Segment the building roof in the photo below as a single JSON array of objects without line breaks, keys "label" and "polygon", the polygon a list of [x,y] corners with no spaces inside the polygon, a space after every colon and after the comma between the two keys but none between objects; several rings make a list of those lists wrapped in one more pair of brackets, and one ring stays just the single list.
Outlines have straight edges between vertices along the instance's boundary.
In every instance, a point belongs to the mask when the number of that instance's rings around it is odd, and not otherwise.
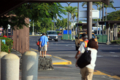
[{"label": "building roof", "polygon": [[105,25],[110,24],[115,24],[120,25],[120,21],[101,21],[100,20],[99,25],[104,25],[107,24]]}]

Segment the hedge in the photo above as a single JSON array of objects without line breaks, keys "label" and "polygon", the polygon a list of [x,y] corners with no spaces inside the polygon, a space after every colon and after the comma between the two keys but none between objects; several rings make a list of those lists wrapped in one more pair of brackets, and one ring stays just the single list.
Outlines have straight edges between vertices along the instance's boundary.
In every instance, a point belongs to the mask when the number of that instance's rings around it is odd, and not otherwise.
[{"label": "hedge", "polygon": [[10,53],[13,46],[13,40],[9,39],[11,38],[0,37],[0,39],[5,39],[6,40],[6,44],[5,45],[2,41],[1,47],[1,51],[4,51],[9,53],[9,51]]},{"label": "hedge", "polygon": [[114,40],[110,42],[113,44],[120,44],[120,40]]}]

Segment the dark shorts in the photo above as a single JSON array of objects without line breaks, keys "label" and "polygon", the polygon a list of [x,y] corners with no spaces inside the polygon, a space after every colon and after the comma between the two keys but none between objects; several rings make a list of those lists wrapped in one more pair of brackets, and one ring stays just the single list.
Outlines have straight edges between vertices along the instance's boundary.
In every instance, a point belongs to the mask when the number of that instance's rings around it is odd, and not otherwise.
[{"label": "dark shorts", "polygon": [[41,51],[41,49],[38,45],[38,51]]}]

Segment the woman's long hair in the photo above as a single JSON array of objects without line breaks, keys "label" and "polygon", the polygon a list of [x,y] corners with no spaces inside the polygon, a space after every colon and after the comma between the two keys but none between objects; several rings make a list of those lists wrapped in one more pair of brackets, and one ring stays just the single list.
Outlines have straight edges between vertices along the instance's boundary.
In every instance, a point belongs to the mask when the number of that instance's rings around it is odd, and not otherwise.
[{"label": "woman's long hair", "polygon": [[98,45],[96,41],[95,42],[95,38],[94,40],[93,38],[89,40],[88,45],[87,47],[96,49],[97,51],[98,49]]}]

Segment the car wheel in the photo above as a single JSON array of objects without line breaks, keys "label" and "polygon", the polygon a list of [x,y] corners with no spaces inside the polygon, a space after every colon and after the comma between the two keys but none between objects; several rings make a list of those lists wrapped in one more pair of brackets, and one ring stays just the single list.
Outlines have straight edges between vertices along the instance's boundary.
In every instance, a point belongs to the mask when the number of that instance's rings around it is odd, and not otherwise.
[{"label": "car wheel", "polygon": [[78,47],[76,45],[76,51],[78,51]]},{"label": "car wheel", "polygon": [[59,40],[54,40],[57,42]]}]

